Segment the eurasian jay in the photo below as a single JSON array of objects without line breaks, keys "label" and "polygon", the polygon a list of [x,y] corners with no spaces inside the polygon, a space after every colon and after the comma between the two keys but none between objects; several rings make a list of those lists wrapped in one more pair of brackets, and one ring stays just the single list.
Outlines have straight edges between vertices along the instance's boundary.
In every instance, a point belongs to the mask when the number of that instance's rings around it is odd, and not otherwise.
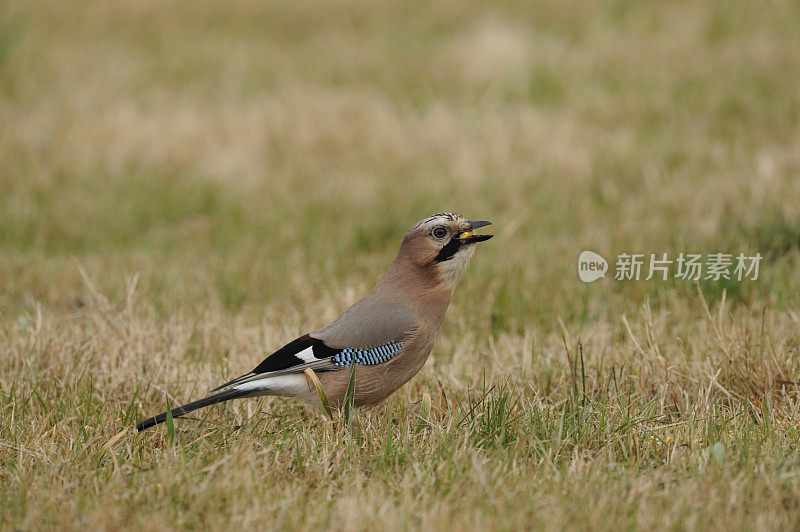
[{"label": "eurasian jay", "polygon": [[[388,270],[371,290],[326,326],[295,339],[264,359],[255,369],[212,390],[213,394],[171,410],[172,417],[177,417],[206,406],[233,399],[268,395],[300,398],[306,402],[319,404],[320,396],[304,372],[310,367],[316,375],[326,397],[333,406],[341,405],[345,397],[352,368],[356,364],[353,403],[356,407],[374,405],[384,400],[414,376],[426,362],[439,333],[454,290],[475,251],[475,243],[490,239],[493,235],[473,233],[475,229],[489,225],[488,221],[469,221],[456,213],[439,213],[418,222],[405,234],[396,257]],[[136,427],[140,431],[165,421],[168,416],[165,412],[140,422]]]}]

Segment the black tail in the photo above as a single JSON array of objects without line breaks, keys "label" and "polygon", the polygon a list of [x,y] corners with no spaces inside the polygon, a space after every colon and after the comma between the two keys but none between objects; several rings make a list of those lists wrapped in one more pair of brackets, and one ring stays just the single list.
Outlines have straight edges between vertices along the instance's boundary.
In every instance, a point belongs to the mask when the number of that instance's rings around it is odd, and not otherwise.
[{"label": "black tail", "polygon": [[[198,409],[233,399],[245,397],[253,394],[252,390],[245,391],[232,389],[223,391],[195,401],[182,405],[171,410],[172,417],[178,417]],[[141,431],[161,423],[165,421],[167,417],[167,412],[162,413],[145,420],[137,424],[137,430]]]}]

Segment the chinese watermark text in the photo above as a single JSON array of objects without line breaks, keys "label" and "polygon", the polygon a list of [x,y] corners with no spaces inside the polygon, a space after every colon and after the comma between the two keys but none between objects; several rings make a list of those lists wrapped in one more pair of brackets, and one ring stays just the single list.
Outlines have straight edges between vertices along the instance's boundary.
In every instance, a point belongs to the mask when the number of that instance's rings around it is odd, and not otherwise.
[{"label": "chinese watermark text", "polygon": [[[754,281],[758,279],[762,256],[759,252],[754,255],[722,253],[697,254],[680,252],[676,257],[666,253],[621,253],[616,258],[614,273],[614,279],[618,281],[659,280],[665,281],[671,278],[690,281],[707,280],[713,281],[732,280],[740,281],[749,280]],[[578,273],[582,281],[591,282],[606,275],[608,264],[603,257],[593,251],[585,251],[579,256]]]}]

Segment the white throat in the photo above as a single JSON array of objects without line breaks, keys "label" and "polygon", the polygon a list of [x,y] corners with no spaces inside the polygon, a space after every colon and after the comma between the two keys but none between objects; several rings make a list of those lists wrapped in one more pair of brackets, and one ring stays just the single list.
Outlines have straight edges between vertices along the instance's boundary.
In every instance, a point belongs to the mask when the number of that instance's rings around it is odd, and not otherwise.
[{"label": "white throat", "polygon": [[463,275],[475,251],[475,245],[464,246],[449,259],[438,263],[437,268],[441,282],[446,285],[449,289],[453,290],[456,286]]}]

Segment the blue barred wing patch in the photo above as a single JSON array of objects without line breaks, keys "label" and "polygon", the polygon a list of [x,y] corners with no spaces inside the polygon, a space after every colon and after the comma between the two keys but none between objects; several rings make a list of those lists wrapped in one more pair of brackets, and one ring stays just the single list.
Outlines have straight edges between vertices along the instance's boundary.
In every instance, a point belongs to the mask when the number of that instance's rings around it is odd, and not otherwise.
[{"label": "blue barred wing patch", "polygon": [[370,349],[361,349],[347,348],[334,355],[331,359],[332,363],[338,367],[345,367],[353,364],[372,365],[383,363],[395,357],[403,348],[405,342],[389,342],[389,343]]}]

